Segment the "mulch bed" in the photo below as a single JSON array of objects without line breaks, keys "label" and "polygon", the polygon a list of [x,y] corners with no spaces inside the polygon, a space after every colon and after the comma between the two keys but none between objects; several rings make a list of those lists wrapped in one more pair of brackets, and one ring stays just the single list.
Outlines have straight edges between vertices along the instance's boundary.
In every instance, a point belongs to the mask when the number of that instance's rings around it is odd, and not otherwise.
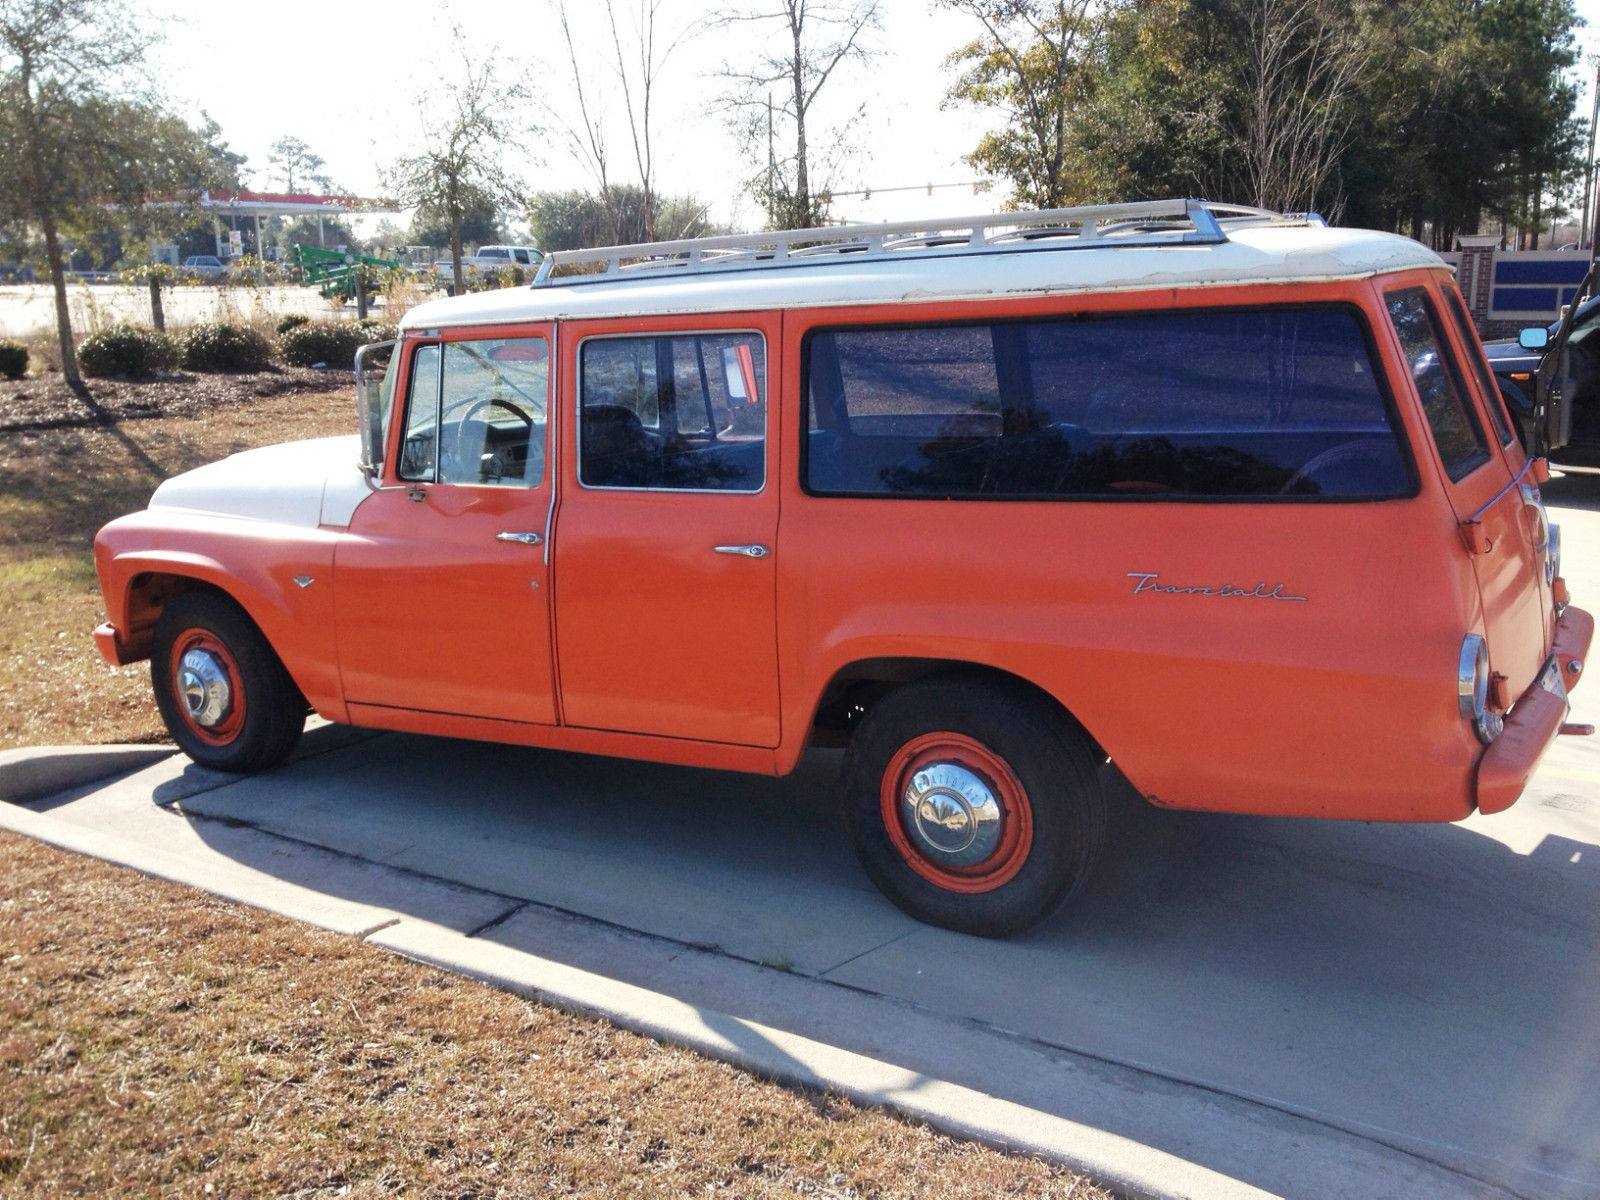
[{"label": "mulch bed", "polygon": [[329,391],[351,387],[352,371],[298,367],[275,367],[266,371],[242,374],[170,373],[148,380],[92,379],[81,394],[68,387],[59,374],[49,373],[16,381],[0,380],[0,433],[34,431],[106,424],[113,421],[172,416],[191,417],[234,403],[292,393]]}]

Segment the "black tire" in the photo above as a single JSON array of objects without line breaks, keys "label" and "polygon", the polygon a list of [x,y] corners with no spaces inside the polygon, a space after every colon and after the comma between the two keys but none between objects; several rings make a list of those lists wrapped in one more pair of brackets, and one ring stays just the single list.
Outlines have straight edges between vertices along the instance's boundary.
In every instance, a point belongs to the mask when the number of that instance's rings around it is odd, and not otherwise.
[{"label": "black tire", "polygon": [[[844,761],[845,814],[863,869],[892,902],[926,923],[980,936],[1003,937],[1022,932],[1054,913],[1081,889],[1104,846],[1108,810],[1098,776],[1098,755],[1084,731],[1056,706],[1022,688],[950,675],[909,685],[884,698],[868,712],[852,739]],[[987,787],[960,795],[993,798],[998,815],[970,847],[954,846],[979,826],[952,796],[974,778]],[[950,852],[984,855],[971,864],[937,860]],[[934,846],[928,833],[951,844]],[[918,783],[928,785],[913,798]]]},{"label": "black tire", "polygon": [[[180,594],[165,606],[155,626],[151,660],[152,686],[159,711],[176,744],[197,764],[217,770],[244,773],[262,772],[280,764],[294,750],[303,730],[308,704],[255,623],[233,600],[212,591],[191,591]],[[189,651],[199,651],[201,670],[224,682],[227,700],[213,711],[194,712],[184,695],[186,679],[196,707],[222,692],[205,686],[206,677],[183,663]]]}]

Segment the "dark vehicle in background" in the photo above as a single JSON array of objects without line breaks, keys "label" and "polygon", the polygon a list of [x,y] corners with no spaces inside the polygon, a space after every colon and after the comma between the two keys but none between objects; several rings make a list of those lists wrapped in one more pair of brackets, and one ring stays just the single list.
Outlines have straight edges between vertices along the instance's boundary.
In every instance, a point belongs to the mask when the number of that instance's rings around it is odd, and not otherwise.
[{"label": "dark vehicle in background", "polygon": [[[1600,470],[1600,296],[1582,302],[1574,313],[1566,344],[1571,353],[1574,393],[1572,397],[1570,441],[1550,455],[1556,465]],[[1532,454],[1532,433],[1534,426],[1535,378],[1549,346],[1554,343],[1561,324],[1559,319],[1542,331],[1547,339],[1544,347],[1530,349],[1521,343],[1537,341],[1534,330],[1525,331],[1521,340],[1498,340],[1485,343],[1484,350],[1511,414],[1517,423],[1525,445]]]}]

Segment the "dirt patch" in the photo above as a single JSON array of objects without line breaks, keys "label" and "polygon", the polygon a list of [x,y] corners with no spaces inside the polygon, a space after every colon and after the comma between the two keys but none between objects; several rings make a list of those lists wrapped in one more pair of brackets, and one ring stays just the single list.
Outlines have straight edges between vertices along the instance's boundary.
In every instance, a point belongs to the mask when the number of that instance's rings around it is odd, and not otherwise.
[{"label": "dirt patch", "polygon": [[722,1192],[738,1196],[913,1197],[1045,1196],[1108,1200],[1108,1195],[1056,1166],[946,1138],[912,1122],[824,1094],[784,1089],[719,1063],[398,958],[350,937],[326,933],[6,834],[0,834],[0,1191],[19,1197],[120,1194],[380,1196],[683,1195]]}]

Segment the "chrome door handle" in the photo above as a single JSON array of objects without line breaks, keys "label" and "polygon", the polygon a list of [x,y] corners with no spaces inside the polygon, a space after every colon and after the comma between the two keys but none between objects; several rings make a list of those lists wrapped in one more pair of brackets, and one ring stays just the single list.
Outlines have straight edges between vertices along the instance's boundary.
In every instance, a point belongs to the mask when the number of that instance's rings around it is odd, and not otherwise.
[{"label": "chrome door handle", "polygon": [[766,558],[770,552],[768,546],[757,544],[749,545],[723,545],[714,547],[714,552],[719,554],[736,555],[756,559]]},{"label": "chrome door handle", "polygon": [[496,534],[496,540],[506,542],[515,542],[532,546],[540,545],[543,541],[543,536],[535,532],[501,532]]}]

